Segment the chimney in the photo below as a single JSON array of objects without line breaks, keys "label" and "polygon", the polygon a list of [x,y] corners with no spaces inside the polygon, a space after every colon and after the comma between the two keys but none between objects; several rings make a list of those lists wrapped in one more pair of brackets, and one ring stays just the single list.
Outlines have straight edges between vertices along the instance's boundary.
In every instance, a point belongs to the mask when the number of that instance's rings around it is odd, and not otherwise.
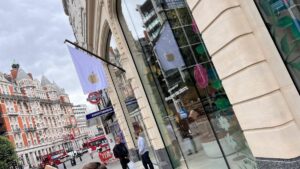
[{"label": "chimney", "polygon": [[19,64],[17,64],[13,63],[12,66],[11,73],[12,79],[16,79],[19,67],[20,67]]},{"label": "chimney", "polygon": [[28,73],[28,75],[31,79],[32,81],[33,79],[32,74],[30,73]]}]

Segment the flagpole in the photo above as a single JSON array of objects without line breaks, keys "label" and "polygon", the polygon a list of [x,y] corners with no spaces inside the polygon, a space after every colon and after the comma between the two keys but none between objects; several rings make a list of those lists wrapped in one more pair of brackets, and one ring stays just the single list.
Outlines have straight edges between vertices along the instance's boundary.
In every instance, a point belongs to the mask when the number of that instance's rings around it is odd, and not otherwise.
[{"label": "flagpole", "polygon": [[76,47],[82,50],[95,57],[98,59],[99,59],[108,64],[112,66],[117,68],[123,72],[127,72],[122,68],[120,67],[115,64],[110,62],[95,54],[80,46],[66,39],[64,42],[64,43],[68,42],[67,43],[71,44]]}]

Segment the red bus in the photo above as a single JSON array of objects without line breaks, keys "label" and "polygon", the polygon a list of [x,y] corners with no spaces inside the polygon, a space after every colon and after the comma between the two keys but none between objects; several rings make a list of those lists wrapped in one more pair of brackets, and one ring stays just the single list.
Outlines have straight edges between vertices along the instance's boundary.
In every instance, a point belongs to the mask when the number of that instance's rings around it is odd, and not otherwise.
[{"label": "red bus", "polygon": [[106,135],[99,135],[101,136],[97,136],[93,138],[91,138],[85,143],[85,147],[87,148],[91,148],[92,150],[93,151],[94,151],[100,148],[104,148],[108,147],[109,149],[109,145],[107,140],[105,136]]},{"label": "red bus", "polygon": [[66,157],[67,154],[65,150],[59,150],[54,152],[53,152],[46,155],[42,156],[41,161],[41,167],[43,168],[47,165],[52,165],[50,166],[62,164],[60,160]]},{"label": "red bus", "polygon": [[97,150],[98,151],[98,155],[102,163],[107,164],[107,163],[112,157],[112,155],[108,141],[105,136],[106,135],[102,135],[91,138],[85,143],[85,147],[88,148],[89,148],[93,151]]}]

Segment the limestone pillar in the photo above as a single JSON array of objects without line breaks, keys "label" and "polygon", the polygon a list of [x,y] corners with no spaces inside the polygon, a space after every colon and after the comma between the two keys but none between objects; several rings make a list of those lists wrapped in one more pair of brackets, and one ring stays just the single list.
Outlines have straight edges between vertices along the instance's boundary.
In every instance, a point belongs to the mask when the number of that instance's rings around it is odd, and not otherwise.
[{"label": "limestone pillar", "polygon": [[202,35],[205,44],[214,64],[229,99],[252,152],[255,157],[259,168],[267,169],[280,168],[292,168],[298,165],[299,167],[300,160],[295,158],[300,157],[300,132],[297,123],[299,123],[300,99],[295,87],[269,34],[256,6],[253,1],[245,0],[232,0],[228,1],[210,0],[187,0],[195,20]]}]

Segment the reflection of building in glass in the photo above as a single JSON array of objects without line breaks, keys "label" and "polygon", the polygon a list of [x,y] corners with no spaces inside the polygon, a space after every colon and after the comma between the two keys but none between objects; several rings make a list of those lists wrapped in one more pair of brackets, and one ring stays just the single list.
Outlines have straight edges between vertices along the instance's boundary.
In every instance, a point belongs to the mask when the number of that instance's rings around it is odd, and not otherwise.
[{"label": "reflection of building in glass", "polygon": [[[89,50],[98,51],[102,54],[110,40],[107,36],[109,29],[116,40],[122,67],[126,69],[125,77],[132,86],[133,93],[138,101],[139,113],[149,137],[158,164],[165,169],[174,168],[178,169],[187,168],[238,169],[242,168],[249,169],[269,169],[278,168],[289,169],[291,164],[298,168],[300,152],[299,109],[300,98],[296,88],[299,84],[299,44],[300,34],[298,28],[299,22],[297,0],[274,0],[270,1],[262,0],[251,1],[247,0],[241,0],[228,3],[227,1],[198,0],[189,1],[177,0],[142,0],[138,2],[130,0],[118,0],[116,4],[109,0],[103,0],[102,4],[93,1],[86,1],[88,21],[86,25],[89,35],[86,40]],[[185,66],[179,71],[174,68],[163,72],[153,51],[160,33],[154,33],[162,27],[162,21],[169,23]],[[133,113],[127,109],[124,97],[117,98],[122,95],[120,80],[112,80],[114,73],[109,79],[117,88],[117,92],[111,87],[109,91],[113,106],[118,110],[115,117],[122,130],[129,149],[133,150],[135,146],[131,136],[131,125],[136,130],[136,123],[123,116]],[[176,57],[181,57],[167,54],[168,60],[172,61]],[[166,48],[171,46],[166,44],[155,46],[159,48]],[[107,3],[108,10],[100,10],[103,4]],[[111,72],[115,73],[113,67]],[[108,24],[104,24],[106,19]]]},{"label": "reflection of building in glass", "polygon": [[[125,99],[125,101],[132,99],[133,95],[133,91],[130,84],[128,80],[126,80],[125,74],[121,70],[114,68],[116,77],[116,80],[119,82],[117,86],[121,91],[123,91]],[[113,49],[111,46],[109,49],[109,60],[113,63],[114,63],[119,66],[121,66],[120,59],[120,55],[118,49]]]},{"label": "reflection of building in glass", "polygon": [[164,20],[162,13],[163,12],[160,7],[156,6],[156,3],[152,3],[153,0],[146,0],[142,5],[138,5],[137,8],[142,18],[145,29],[150,39],[150,40],[154,40],[159,34],[160,29]]}]

